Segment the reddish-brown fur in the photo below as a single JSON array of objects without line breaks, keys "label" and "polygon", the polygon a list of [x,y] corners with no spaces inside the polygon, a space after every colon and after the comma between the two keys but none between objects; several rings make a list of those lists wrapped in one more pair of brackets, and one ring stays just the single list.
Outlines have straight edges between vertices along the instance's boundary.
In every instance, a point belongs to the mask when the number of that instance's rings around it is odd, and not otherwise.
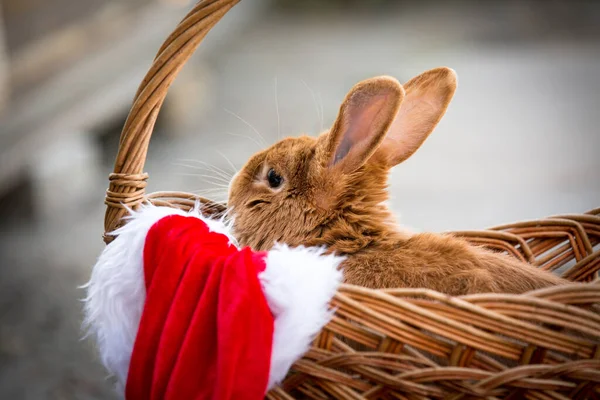
[{"label": "reddish-brown fur", "polygon": [[[429,288],[452,295],[486,292],[518,293],[562,283],[562,279],[510,257],[475,247],[456,237],[431,233],[409,234],[399,228],[384,202],[388,199],[387,182],[390,168],[403,161],[415,152],[441,119],[455,91],[456,83],[454,72],[446,68],[438,68],[424,73],[402,86],[392,78],[382,77],[367,80],[355,86],[345,99],[333,128],[316,138],[306,136],[285,139],[252,157],[232,182],[229,201],[235,219],[234,230],[240,243],[258,250],[270,249],[276,242],[292,245],[326,246],[328,251],[348,257],[343,265],[346,282],[372,288],[419,287]],[[269,186],[266,176],[271,167],[283,178],[282,186],[274,189]]]}]

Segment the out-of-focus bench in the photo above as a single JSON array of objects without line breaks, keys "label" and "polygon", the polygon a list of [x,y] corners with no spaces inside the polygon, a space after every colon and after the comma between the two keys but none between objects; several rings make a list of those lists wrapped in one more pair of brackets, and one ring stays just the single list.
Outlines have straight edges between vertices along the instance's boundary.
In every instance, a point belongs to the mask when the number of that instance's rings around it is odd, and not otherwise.
[{"label": "out-of-focus bench", "polygon": [[[105,6],[57,31],[29,43],[25,48],[7,57],[7,52],[0,53],[0,79],[2,83],[2,66],[6,66],[4,76],[5,85],[0,84],[0,94],[9,93],[3,107],[0,101],[0,196],[15,195],[13,188],[26,180],[32,189],[28,194],[27,203],[19,200],[10,203],[31,204],[41,213],[57,213],[69,206],[65,201],[80,201],[84,196],[97,195],[98,182],[95,178],[101,171],[99,148],[96,133],[106,123],[120,124],[129,108],[138,85],[148,68],[160,44],[194,2],[185,0],[164,0],[158,1],[136,0],[111,2],[105,0]],[[219,38],[208,41],[202,53],[209,51],[228,37],[235,37],[243,27],[262,12],[261,6],[265,1],[255,1],[242,5],[245,9],[235,13],[210,34]],[[180,85],[193,84],[193,75],[183,76]],[[175,87],[169,98],[177,100],[178,92]],[[186,96],[186,90],[181,90],[181,96]],[[175,104],[186,103],[180,99]]]}]

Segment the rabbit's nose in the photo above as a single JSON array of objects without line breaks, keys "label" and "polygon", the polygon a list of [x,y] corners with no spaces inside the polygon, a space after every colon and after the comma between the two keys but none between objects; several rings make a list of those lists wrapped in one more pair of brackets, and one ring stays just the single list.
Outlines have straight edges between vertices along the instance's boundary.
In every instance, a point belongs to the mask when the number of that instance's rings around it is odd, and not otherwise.
[{"label": "rabbit's nose", "polygon": [[228,200],[231,196],[231,191],[233,183],[237,177],[239,175],[240,171],[237,171],[232,177],[230,181],[229,182],[227,196],[228,194]]}]

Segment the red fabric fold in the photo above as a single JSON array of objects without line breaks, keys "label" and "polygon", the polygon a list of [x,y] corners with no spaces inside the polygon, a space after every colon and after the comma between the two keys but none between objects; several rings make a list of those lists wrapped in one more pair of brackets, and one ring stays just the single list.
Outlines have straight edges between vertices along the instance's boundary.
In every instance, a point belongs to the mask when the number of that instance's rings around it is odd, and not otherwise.
[{"label": "red fabric fold", "polygon": [[265,268],[264,255],[247,249],[240,250],[229,244],[227,236],[210,232],[206,224],[198,218],[174,215],[161,219],[148,231],[144,251],[144,270],[146,286],[146,300],[132,355],[126,389],[126,399],[131,400],[162,400],[211,399],[215,400],[260,399],[264,397],[268,381],[273,334],[273,318],[261,288],[257,274]]}]

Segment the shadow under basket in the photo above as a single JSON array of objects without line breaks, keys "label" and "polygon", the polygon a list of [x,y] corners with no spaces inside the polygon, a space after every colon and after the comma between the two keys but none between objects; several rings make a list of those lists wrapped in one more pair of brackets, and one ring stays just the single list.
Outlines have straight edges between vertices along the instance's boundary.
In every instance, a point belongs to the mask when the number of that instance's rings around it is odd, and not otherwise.
[{"label": "shadow under basket", "polygon": [[[311,398],[316,399],[406,399],[447,398],[579,399],[600,398],[600,284],[597,277],[600,266],[600,208],[581,215],[563,215],[502,226],[483,231],[452,232],[473,243],[506,253],[542,269],[552,270],[573,282],[591,282],[587,285],[569,284],[519,295],[487,294],[452,297],[426,289],[373,290],[343,284],[331,303],[336,309],[334,317],[315,340],[312,349],[294,365],[283,384],[266,394],[269,399]],[[149,71],[140,85],[121,136],[114,172],[110,175],[106,201],[105,232],[111,232],[118,227],[129,208],[135,208],[146,201],[159,205],[190,209],[198,200],[205,205],[205,212],[217,217],[224,212],[225,206],[188,193],[174,192],[144,193],[148,176],[143,170],[149,142],[158,113],[173,80],[208,32],[239,0],[213,0],[198,3],[181,22],[161,47]],[[110,242],[113,237],[105,233],[105,242]]]}]

